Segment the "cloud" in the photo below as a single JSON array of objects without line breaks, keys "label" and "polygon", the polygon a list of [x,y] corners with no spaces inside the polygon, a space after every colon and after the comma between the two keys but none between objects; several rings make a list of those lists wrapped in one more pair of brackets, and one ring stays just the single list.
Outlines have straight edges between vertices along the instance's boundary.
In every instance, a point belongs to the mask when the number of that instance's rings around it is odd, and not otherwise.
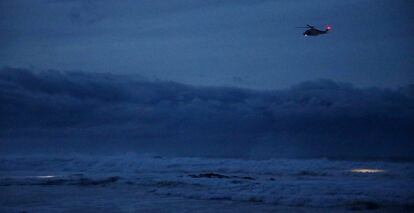
[{"label": "cloud", "polygon": [[412,156],[414,136],[411,132],[414,119],[414,86],[410,85],[396,90],[373,88],[366,89],[356,88],[349,84],[324,79],[304,82],[285,90],[259,91],[225,87],[199,87],[164,81],[149,81],[140,77],[78,72],[48,71],[34,71],[25,69],[3,68],[0,72],[0,129],[0,145],[3,151],[38,151],[53,150],[81,152],[93,152],[98,150],[103,152],[124,151],[151,152],[174,155],[250,157],[345,156],[376,157],[403,157]]}]

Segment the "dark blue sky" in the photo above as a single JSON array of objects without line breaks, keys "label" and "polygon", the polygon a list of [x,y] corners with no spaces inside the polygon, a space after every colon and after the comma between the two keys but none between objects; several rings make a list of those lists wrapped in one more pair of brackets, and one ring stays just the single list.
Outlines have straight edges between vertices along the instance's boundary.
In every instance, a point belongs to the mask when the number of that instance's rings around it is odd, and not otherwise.
[{"label": "dark blue sky", "polygon": [[[137,75],[198,85],[221,85],[265,89],[274,89],[287,87],[303,81],[323,78],[352,83],[358,86],[396,87],[413,83],[414,73],[414,1],[382,0],[352,0],[342,1],[320,0],[276,0],[272,1],[234,0],[225,1],[217,0],[196,1],[192,0],[103,1],[53,0],[1,0],[0,5],[0,66],[27,67],[38,69],[81,70],[89,72],[105,72]],[[313,38],[302,37],[302,30],[294,27],[310,24],[322,26],[329,24],[333,26],[332,34]]]}]

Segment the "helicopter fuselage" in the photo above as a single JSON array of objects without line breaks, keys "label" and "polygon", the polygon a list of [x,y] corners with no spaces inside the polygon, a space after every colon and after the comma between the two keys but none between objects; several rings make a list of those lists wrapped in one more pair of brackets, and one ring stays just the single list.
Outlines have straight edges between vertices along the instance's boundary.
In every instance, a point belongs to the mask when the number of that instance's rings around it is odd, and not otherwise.
[{"label": "helicopter fuselage", "polygon": [[328,33],[329,29],[323,30],[319,30],[315,28],[312,28],[307,30],[302,34],[305,36],[317,36],[319,35]]}]

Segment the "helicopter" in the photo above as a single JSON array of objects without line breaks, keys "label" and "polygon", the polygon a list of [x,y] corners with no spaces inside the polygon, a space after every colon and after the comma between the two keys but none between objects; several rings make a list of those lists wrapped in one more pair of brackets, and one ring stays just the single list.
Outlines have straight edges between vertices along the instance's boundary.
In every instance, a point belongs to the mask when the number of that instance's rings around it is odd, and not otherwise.
[{"label": "helicopter", "polygon": [[319,35],[328,33],[332,28],[329,25],[325,27],[325,30],[320,30],[316,28],[315,27],[308,24],[308,25],[305,26],[307,27],[297,27],[300,28],[308,28],[308,30],[307,30],[302,34],[305,36],[317,36]]}]

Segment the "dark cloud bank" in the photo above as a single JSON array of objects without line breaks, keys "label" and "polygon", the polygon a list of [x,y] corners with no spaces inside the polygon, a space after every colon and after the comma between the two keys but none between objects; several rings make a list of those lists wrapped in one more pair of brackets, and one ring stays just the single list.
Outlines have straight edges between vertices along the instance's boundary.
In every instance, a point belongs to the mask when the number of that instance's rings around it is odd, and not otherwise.
[{"label": "dark cloud bank", "polygon": [[50,152],[55,153],[80,152],[86,153],[137,152],[148,152],[166,155],[239,157],[359,157],[414,157],[414,84],[395,90],[374,88],[366,89],[355,88],[349,84],[325,80],[304,82],[289,89],[273,91],[258,91],[230,88],[196,87],[172,82],[158,81],[150,81],[137,77],[106,74],[95,74],[80,72],[36,71],[10,68],[3,68],[0,72],[0,152],[5,153],[27,152],[40,153]]}]

